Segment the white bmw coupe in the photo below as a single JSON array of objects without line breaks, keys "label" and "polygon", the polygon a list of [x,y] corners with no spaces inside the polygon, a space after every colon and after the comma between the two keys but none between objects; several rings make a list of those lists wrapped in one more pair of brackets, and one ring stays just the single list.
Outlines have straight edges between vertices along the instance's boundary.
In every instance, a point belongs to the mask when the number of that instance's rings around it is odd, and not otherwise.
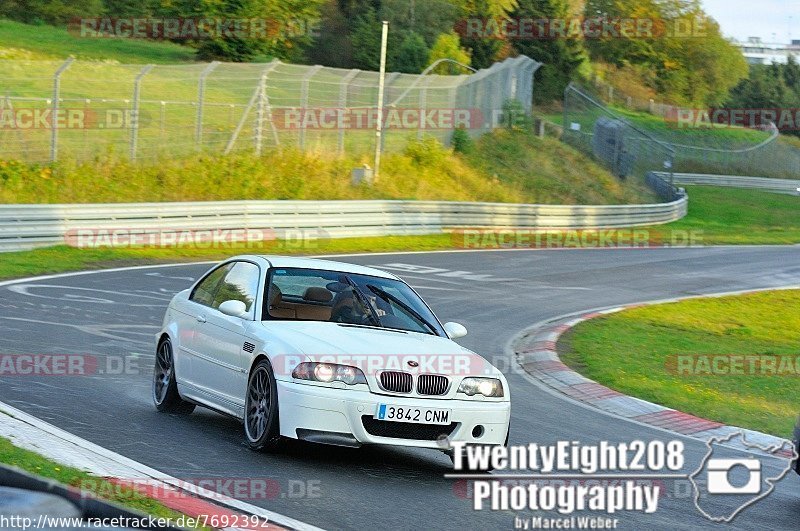
[{"label": "white bmw coupe", "polygon": [[396,276],[373,268],[316,259],[250,255],[234,257],[213,267],[190,288],[177,294],[168,306],[161,331],[156,336],[156,357],[152,393],[158,411],[187,414],[198,405],[241,419],[249,447],[259,450],[275,448],[285,438],[356,447],[367,443],[439,449],[452,455],[452,442],[481,445],[507,444],[510,414],[509,386],[503,374],[481,357],[451,340],[466,335],[466,328],[456,323],[441,324],[416,292]]}]

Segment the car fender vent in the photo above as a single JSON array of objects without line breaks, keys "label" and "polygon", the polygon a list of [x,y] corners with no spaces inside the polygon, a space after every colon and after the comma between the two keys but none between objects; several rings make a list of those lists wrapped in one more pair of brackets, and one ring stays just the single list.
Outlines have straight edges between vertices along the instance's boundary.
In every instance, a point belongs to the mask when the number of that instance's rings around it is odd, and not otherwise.
[{"label": "car fender vent", "polygon": [[243,347],[244,352],[253,353],[255,349],[255,344],[248,342],[244,342]]}]

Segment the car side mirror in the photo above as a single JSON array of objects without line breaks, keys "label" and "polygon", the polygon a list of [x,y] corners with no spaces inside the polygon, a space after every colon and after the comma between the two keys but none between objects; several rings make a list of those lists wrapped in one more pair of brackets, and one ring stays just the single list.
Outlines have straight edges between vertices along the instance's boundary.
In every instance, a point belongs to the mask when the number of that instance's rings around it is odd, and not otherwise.
[{"label": "car side mirror", "polygon": [[457,339],[466,336],[468,332],[466,328],[462,325],[458,323],[454,322],[448,322],[443,325],[445,331],[450,339]]},{"label": "car side mirror", "polygon": [[218,308],[223,314],[235,317],[240,317],[244,316],[247,312],[247,308],[244,302],[237,300],[229,300],[220,304]]}]

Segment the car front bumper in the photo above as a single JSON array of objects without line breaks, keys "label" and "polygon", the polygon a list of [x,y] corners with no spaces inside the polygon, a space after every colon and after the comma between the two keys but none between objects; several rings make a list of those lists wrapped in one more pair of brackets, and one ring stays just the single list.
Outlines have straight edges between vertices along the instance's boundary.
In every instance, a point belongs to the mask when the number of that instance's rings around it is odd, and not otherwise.
[{"label": "car front bumper", "polygon": [[[405,446],[445,450],[449,449],[448,441],[481,444],[504,444],[507,436],[510,416],[510,402],[471,400],[452,400],[400,397],[346,389],[341,389],[277,381],[280,410],[280,429],[283,436],[351,446],[363,444],[377,444]],[[408,407],[447,409],[451,411],[451,426],[421,425],[372,420],[379,404],[387,404]],[[473,431],[481,432],[480,436],[473,436]]]}]

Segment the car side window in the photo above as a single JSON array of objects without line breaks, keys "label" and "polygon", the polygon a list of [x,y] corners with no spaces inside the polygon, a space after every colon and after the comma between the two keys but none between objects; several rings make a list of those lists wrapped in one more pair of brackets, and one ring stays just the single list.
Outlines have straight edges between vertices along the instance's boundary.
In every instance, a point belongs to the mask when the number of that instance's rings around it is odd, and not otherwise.
[{"label": "car side window", "polygon": [[221,266],[214,270],[203,279],[194,289],[190,296],[191,301],[207,306],[211,306],[219,284],[222,279],[234,265],[229,263]]},{"label": "car side window", "polygon": [[230,300],[235,300],[243,302],[246,307],[246,311],[250,312],[257,294],[260,277],[260,270],[255,264],[248,262],[236,262],[234,266],[229,270],[220,283],[213,298],[212,307],[217,308],[224,302]]}]

